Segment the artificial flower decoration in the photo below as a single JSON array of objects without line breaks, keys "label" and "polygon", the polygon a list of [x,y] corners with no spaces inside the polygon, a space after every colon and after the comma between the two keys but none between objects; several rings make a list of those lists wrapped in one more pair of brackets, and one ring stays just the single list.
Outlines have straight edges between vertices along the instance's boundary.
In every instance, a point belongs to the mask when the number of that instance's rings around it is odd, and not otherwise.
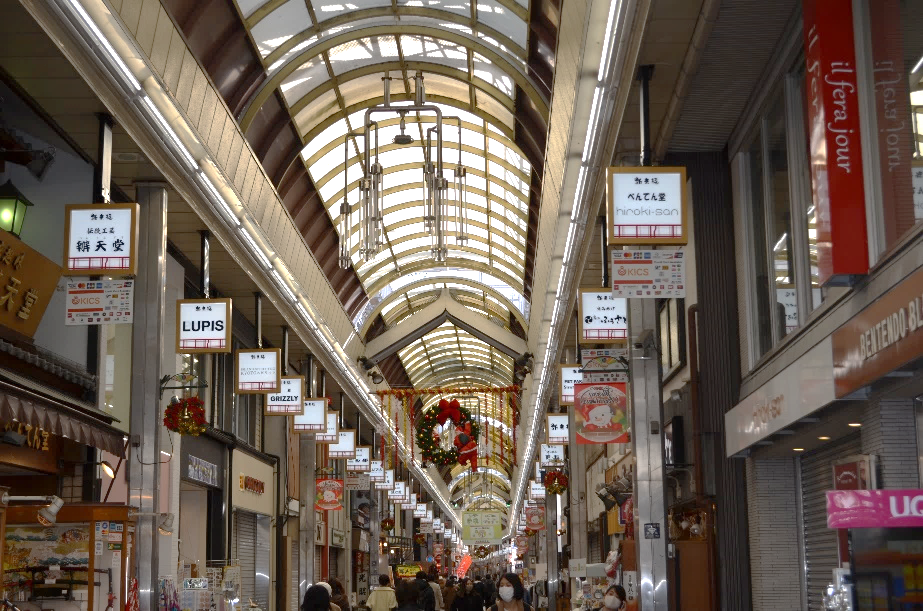
[{"label": "artificial flower decoration", "polygon": [[567,490],[568,484],[568,479],[565,473],[559,470],[549,470],[544,477],[544,483],[547,493],[557,495],[562,494]]},{"label": "artificial flower decoration", "polygon": [[197,436],[204,432],[206,425],[204,406],[203,402],[197,397],[187,397],[170,403],[164,414],[163,424],[169,430],[184,435]]},{"label": "artificial flower decoration", "polygon": [[395,525],[395,520],[390,517],[381,520],[380,526],[382,530],[388,532],[394,529]]},{"label": "artificial flower decoration", "polygon": [[419,533],[414,536],[414,542],[418,544],[419,545],[425,545],[427,540],[425,534],[424,534]]},{"label": "artificial flower decoration", "polygon": [[[470,464],[473,470],[477,470],[477,445],[480,429],[478,423],[472,419],[470,411],[463,407],[454,399],[450,401],[442,399],[437,407],[429,409],[421,418],[417,436],[417,443],[421,450],[423,463],[433,463],[438,466],[448,466],[456,464]],[[443,429],[442,435],[452,435],[452,447],[447,449],[442,446],[443,438],[434,430],[437,425],[444,427],[449,421],[453,427]]]}]

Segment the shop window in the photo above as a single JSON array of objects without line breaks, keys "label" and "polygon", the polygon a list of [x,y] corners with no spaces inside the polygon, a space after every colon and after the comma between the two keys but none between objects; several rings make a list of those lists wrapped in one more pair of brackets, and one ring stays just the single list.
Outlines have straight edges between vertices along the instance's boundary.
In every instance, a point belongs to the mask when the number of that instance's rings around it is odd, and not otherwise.
[{"label": "shop window", "polygon": [[861,21],[867,25],[864,35],[871,50],[871,61],[866,63],[868,73],[866,81],[871,88],[871,112],[866,114],[863,145],[868,149],[865,159],[870,160],[873,171],[865,174],[878,183],[870,192],[881,194],[870,201],[878,222],[870,228],[872,245],[877,244],[879,254],[892,248],[923,220],[923,31],[917,25],[923,17],[923,3],[898,0],[866,0],[866,18]]},{"label": "shop window", "polygon": [[663,379],[664,383],[684,367],[686,355],[685,334],[685,315],[684,299],[675,299],[660,300],[659,306],[660,336],[660,350]]}]

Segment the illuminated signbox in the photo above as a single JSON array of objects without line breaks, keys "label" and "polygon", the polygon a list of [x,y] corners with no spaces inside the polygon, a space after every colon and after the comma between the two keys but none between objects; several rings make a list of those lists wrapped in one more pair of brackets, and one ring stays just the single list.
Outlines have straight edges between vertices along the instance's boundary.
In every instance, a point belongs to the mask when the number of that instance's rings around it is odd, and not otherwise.
[{"label": "illuminated signbox", "polygon": [[609,167],[607,178],[609,228],[608,239],[609,245],[643,244],[647,245],[662,244],[686,244],[688,240],[686,188],[686,173],[684,167]]},{"label": "illuminated signbox", "polygon": [[177,301],[177,311],[176,352],[180,354],[209,353],[227,353],[231,351],[231,299],[191,299]]},{"label": "illuminated signbox", "polygon": [[281,387],[279,393],[271,393],[267,394],[265,406],[265,411],[267,415],[299,415],[303,414],[304,408],[304,396],[305,378],[300,376],[286,376],[281,378]]},{"label": "illuminated signbox", "polygon": [[137,259],[138,215],[139,207],[137,203],[120,204],[76,204],[66,206],[65,215],[64,274],[87,276],[133,276],[136,272]]}]

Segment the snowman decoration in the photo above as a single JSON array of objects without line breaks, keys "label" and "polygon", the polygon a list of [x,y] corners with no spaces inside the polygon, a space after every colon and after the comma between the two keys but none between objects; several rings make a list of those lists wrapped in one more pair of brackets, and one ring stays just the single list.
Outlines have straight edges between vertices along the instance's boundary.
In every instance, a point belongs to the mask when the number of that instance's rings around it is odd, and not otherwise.
[{"label": "snowman decoration", "polygon": [[614,422],[615,412],[610,404],[602,403],[588,405],[581,406],[580,410],[584,420],[584,431],[588,432],[599,431],[612,431],[617,430],[617,426]]}]

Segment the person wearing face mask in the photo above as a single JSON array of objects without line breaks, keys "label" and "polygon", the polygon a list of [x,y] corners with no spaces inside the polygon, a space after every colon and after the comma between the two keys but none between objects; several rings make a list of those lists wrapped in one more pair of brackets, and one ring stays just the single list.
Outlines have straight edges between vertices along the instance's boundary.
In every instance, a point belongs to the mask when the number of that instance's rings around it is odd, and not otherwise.
[{"label": "person wearing face mask", "polygon": [[466,578],[459,583],[456,594],[451,606],[450,611],[484,611],[484,606],[483,599],[480,594],[475,588],[473,582]]},{"label": "person wearing face mask", "polygon": [[621,585],[614,584],[610,585],[605,594],[603,601],[603,607],[601,611],[619,611],[625,608],[627,595],[625,590]]},{"label": "person wearing face mask", "polygon": [[524,602],[525,591],[520,577],[514,573],[507,573],[500,578],[498,585],[498,596],[495,603],[490,607],[490,611],[532,611],[531,606]]}]

